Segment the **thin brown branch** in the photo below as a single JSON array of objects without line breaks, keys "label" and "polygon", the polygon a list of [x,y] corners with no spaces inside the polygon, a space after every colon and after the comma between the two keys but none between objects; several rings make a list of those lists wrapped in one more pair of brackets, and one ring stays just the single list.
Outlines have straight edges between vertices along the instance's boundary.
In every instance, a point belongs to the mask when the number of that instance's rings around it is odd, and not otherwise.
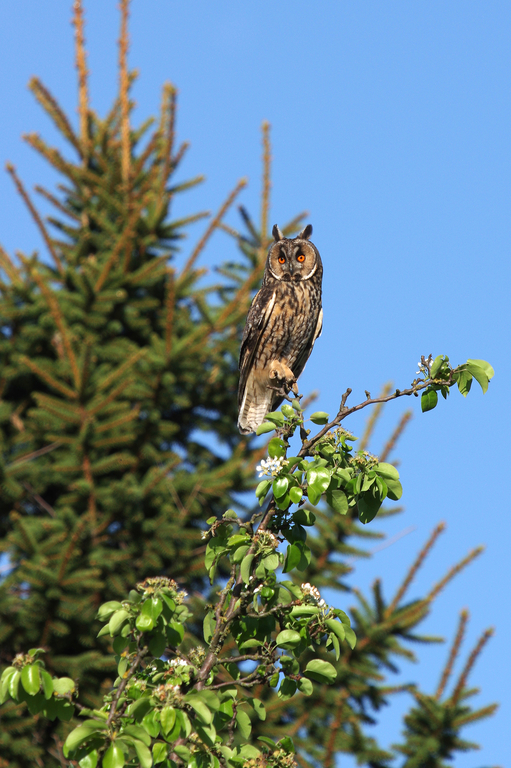
[{"label": "thin brown branch", "polygon": [[464,637],[465,631],[469,616],[468,610],[463,610],[460,615],[460,617],[457,632],[451,648],[447,662],[443,671],[439,685],[435,694],[435,698],[438,700],[442,695],[445,689],[445,687],[452,673],[453,666],[459,653],[460,648]]},{"label": "thin brown branch", "polygon": [[384,447],[380,455],[380,461],[384,462],[390,454],[394,448],[405,428],[407,424],[411,419],[413,415],[412,410],[406,410],[403,414],[396,428]]},{"label": "thin brown branch", "polygon": [[247,185],[247,179],[241,179],[225,201],[216,215],[211,221],[205,233],[195,248],[185,265],[181,274],[181,277],[187,274],[192,268],[196,260],[202,251],[214,231],[219,225],[224,216],[241,190]]},{"label": "thin brown branch", "polygon": [[18,191],[28,208],[44,240],[60,274],[63,274],[64,271],[62,263],[54,247],[50,237],[42,220],[34,206],[17,174],[14,166],[9,162],[6,167],[13,180]]},{"label": "thin brown branch", "polygon": [[451,698],[451,700],[455,705],[458,701],[464,688],[465,688],[468,676],[477,659],[477,658],[490,638],[494,633],[494,629],[489,627],[483,634],[470,655],[464,668],[462,671],[459,679]]},{"label": "thin brown branch", "polygon": [[55,442],[40,449],[24,455],[16,459],[12,462],[11,466],[30,461],[54,450],[60,446],[60,442]]},{"label": "thin brown branch", "polygon": [[[107,726],[110,726],[115,716],[119,702],[129,681],[148,652],[148,648],[139,649],[139,650],[131,666],[127,675],[122,679],[116,694],[110,706],[110,710],[107,722]],[[137,640],[140,642],[141,632]]]},{"label": "thin brown branch", "polygon": [[[404,396],[418,396],[418,393],[431,385],[431,381],[426,381],[416,380],[409,389],[401,390],[397,389],[391,395],[374,398],[368,397],[366,400],[348,409],[345,405],[347,399],[352,392],[352,388],[348,388],[342,397],[339,411],[337,415],[331,422],[324,426],[320,432],[309,440],[304,442],[298,456],[303,457],[309,455],[312,447],[333,428],[341,423],[346,418],[352,414],[359,411],[368,406],[391,401]],[[449,387],[454,384],[454,380],[451,374],[451,378],[442,383]]]},{"label": "thin brown branch", "polygon": [[89,96],[88,95],[88,73],[86,59],[86,54],[84,30],[84,14],[81,0],[75,0],[73,8],[73,14],[72,23],[75,29],[75,64],[78,75],[78,108],[80,131],[80,136],[84,150],[84,159],[88,157],[89,149],[88,124]]},{"label": "thin brown branch", "polygon": [[57,517],[55,511],[48,503],[44,501],[40,495],[36,493],[32,486],[28,482],[24,482],[23,485],[29,494],[34,500],[38,505],[38,506],[49,514],[53,517]]},{"label": "thin brown branch", "polygon": [[119,43],[119,74],[120,78],[119,91],[119,97],[121,109],[121,136],[122,158],[122,178],[127,191],[129,186],[131,151],[130,136],[130,111],[129,96],[130,80],[127,67],[127,56],[129,48],[128,23],[129,15],[129,0],[121,0],[121,29]]},{"label": "thin brown branch", "polygon": [[384,616],[386,618],[390,617],[399,604],[424,560],[430,552],[438,537],[445,529],[445,523],[440,523],[435,528],[426,544],[420,552],[408,572],[401,586],[398,590],[394,598],[385,611]]}]

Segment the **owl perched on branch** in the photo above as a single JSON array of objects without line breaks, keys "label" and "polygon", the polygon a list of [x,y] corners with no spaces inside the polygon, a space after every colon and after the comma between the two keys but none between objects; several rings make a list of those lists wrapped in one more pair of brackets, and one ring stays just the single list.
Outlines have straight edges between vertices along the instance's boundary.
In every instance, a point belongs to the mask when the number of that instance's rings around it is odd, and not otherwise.
[{"label": "owl perched on branch", "polygon": [[308,224],[296,238],[286,239],[276,224],[271,231],[275,241],[269,249],[261,288],[252,302],[243,335],[240,354],[240,379],[238,393],[239,418],[238,427],[242,434],[253,432],[263,421],[266,414],[276,409],[284,399],[281,392],[297,391],[296,382],[304,368],[316,340],[321,333],[323,312],[321,302],[323,268],[319,252],[309,240],[312,233],[312,226]]}]

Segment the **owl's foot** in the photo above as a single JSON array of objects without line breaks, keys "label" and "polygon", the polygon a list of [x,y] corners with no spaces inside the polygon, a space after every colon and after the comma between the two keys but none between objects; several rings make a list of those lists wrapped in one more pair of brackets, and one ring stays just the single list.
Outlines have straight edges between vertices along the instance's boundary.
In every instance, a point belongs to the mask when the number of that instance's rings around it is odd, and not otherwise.
[{"label": "owl's foot", "polygon": [[[269,378],[270,380],[270,387],[278,389],[283,387],[288,393],[291,389],[296,394],[298,394],[298,389],[296,381],[296,378],[291,370],[286,364],[274,359],[270,366]],[[276,386],[272,386],[274,382]]]}]

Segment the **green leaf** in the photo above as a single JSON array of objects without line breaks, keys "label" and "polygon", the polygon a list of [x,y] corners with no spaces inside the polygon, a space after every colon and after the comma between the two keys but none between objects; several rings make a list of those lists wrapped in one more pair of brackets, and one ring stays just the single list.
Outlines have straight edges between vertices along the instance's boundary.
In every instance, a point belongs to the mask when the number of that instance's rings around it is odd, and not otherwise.
[{"label": "green leaf", "polygon": [[288,545],[286,556],[283,568],[283,573],[288,573],[294,569],[300,562],[302,557],[302,553],[297,544]]},{"label": "green leaf", "polygon": [[284,475],[276,478],[273,482],[273,492],[276,499],[281,499],[286,493],[288,488],[289,482],[289,477]]},{"label": "green leaf", "polygon": [[257,486],[255,492],[256,497],[261,500],[265,498],[273,482],[269,480],[262,480]]},{"label": "green leaf", "polygon": [[147,746],[150,746],[151,742],[151,738],[147,731],[141,726],[135,725],[128,725],[123,728],[122,735],[126,734],[142,742]]},{"label": "green leaf", "polygon": [[304,674],[308,677],[318,682],[332,684],[336,679],[337,673],[333,665],[326,661],[321,659],[314,659],[307,664]]},{"label": "green leaf", "polygon": [[210,709],[200,698],[199,694],[192,693],[185,696],[185,700],[194,710],[201,721],[207,725],[211,724],[213,720],[213,716]]},{"label": "green leaf", "polygon": [[47,700],[51,698],[53,691],[53,682],[51,677],[49,673],[44,669],[40,669],[41,680],[43,689],[44,696]]},{"label": "green leaf", "polygon": [[354,631],[349,627],[345,626],[345,638],[348,643],[352,649],[355,647],[356,643],[356,636]]},{"label": "green leaf", "polygon": [[146,744],[141,741],[135,739],[133,743],[135,748],[140,765],[140,768],[152,768],[153,764],[153,758],[151,752]]},{"label": "green leaf", "polygon": [[287,736],[280,739],[278,743],[284,750],[291,754],[295,754],[295,748],[292,738]]},{"label": "green leaf", "polygon": [[426,412],[431,410],[435,408],[438,402],[438,396],[436,391],[432,389],[428,388],[422,393],[421,400],[421,406],[422,412]]},{"label": "green leaf", "polygon": [[471,374],[466,370],[466,366],[462,366],[455,375],[455,379],[457,383],[460,393],[465,397],[466,397],[471,388],[473,378]]},{"label": "green leaf", "polygon": [[278,691],[278,697],[283,700],[286,700],[292,697],[295,693],[297,689],[297,682],[287,677],[285,677],[282,682]]},{"label": "green leaf", "polygon": [[248,584],[250,580],[250,576],[252,575],[252,563],[254,559],[255,555],[251,554],[245,557],[241,565],[240,572],[241,577],[244,583]]},{"label": "green leaf", "polygon": [[125,764],[125,760],[123,748],[114,742],[112,742],[105,754],[102,761],[102,768],[122,768]]},{"label": "green leaf", "polygon": [[285,417],[290,418],[294,417],[295,415],[295,409],[290,405],[286,403],[284,403],[281,408],[282,413]]},{"label": "green leaf", "polygon": [[266,414],[264,418],[279,427],[284,426],[285,420],[284,415],[280,411],[271,412]]},{"label": "green leaf", "polygon": [[314,413],[310,416],[310,420],[315,424],[320,425],[324,425],[328,423],[329,419],[329,414],[325,412],[319,411]]},{"label": "green leaf", "polygon": [[310,696],[313,692],[313,685],[311,681],[305,677],[301,677],[298,682],[298,690],[306,696]]},{"label": "green leaf", "polygon": [[141,724],[151,737],[157,738],[160,732],[160,722],[156,717],[157,711],[151,708],[144,716],[141,721]]},{"label": "green leaf", "polygon": [[333,632],[341,641],[345,641],[345,636],[346,630],[345,626],[340,622],[333,619],[326,619],[325,624],[331,632]]},{"label": "green leaf", "polygon": [[495,373],[493,367],[486,361],[478,359],[468,359],[467,362],[468,365],[474,365],[479,367],[483,369],[489,381],[492,379]]},{"label": "green leaf", "polygon": [[402,495],[403,491],[401,483],[399,480],[393,480],[387,479],[387,497],[392,500],[396,501],[400,499]]},{"label": "green leaf", "polygon": [[21,674],[19,670],[15,670],[14,673],[7,678],[9,681],[8,686],[8,690],[10,695],[14,700],[18,700],[18,695],[19,685],[21,678]]},{"label": "green leaf", "polygon": [[441,367],[443,362],[444,362],[444,356],[442,355],[438,355],[434,360],[431,366],[430,373],[431,378],[435,378]]},{"label": "green leaf", "polygon": [[370,492],[360,497],[357,502],[358,511],[360,520],[363,524],[367,524],[373,520],[381,506],[381,501],[377,498],[373,497]]},{"label": "green leaf", "polygon": [[250,737],[252,728],[250,719],[247,713],[240,709],[237,712],[236,719],[237,727],[243,739],[249,739]]},{"label": "green leaf", "polygon": [[293,630],[283,630],[277,635],[276,642],[277,646],[282,647],[286,649],[292,649],[299,645],[301,641],[301,636],[297,631]]},{"label": "green leaf", "polygon": [[263,703],[260,699],[256,698],[248,698],[247,701],[253,708],[256,714],[261,721],[264,721],[266,718],[266,711],[265,707]]},{"label": "green leaf", "polygon": [[482,388],[483,394],[487,391],[489,382],[489,378],[485,370],[474,361],[467,361],[467,369],[478,382]]},{"label": "green leaf", "polygon": [[311,486],[316,489],[320,490],[321,493],[327,490],[330,484],[331,476],[331,472],[324,467],[313,467],[307,471],[307,482],[309,487]]},{"label": "green leaf", "polygon": [[298,504],[301,500],[303,496],[303,490],[300,488],[295,486],[289,490],[289,494],[290,498],[293,503]]},{"label": "green leaf", "polygon": [[349,508],[347,496],[346,496],[345,492],[339,489],[329,489],[326,493],[326,500],[329,506],[337,513],[343,515],[347,513]]},{"label": "green leaf", "polygon": [[55,693],[62,695],[69,693],[73,693],[75,690],[75,682],[71,678],[65,677],[60,678],[52,680],[53,689]]},{"label": "green leaf", "polygon": [[374,468],[377,474],[387,479],[399,480],[399,472],[392,464],[384,462],[379,462]]},{"label": "green leaf", "polygon": [[28,694],[33,695],[37,694],[39,691],[41,682],[39,666],[33,664],[24,666],[21,672],[21,682],[24,689]]},{"label": "green leaf", "polygon": [[153,759],[154,765],[158,764],[164,761],[167,757],[168,751],[168,747],[165,743],[161,742],[156,742],[152,748]]},{"label": "green leaf", "polygon": [[176,711],[173,707],[167,706],[161,710],[160,715],[160,721],[164,735],[168,735],[174,726],[176,719]]},{"label": "green leaf", "polygon": [[273,424],[268,422],[263,422],[262,424],[257,427],[255,431],[257,435],[261,435],[275,430],[276,428],[277,427]]},{"label": "green leaf", "polygon": [[128,705],[126,712],[126,716],[133,717],[138,722],[142,721],[142,720],[152,707],[149,697],[145,696]]},{"label": "green leaf", "polygon": [[273,553],[266,556],[262,561],[264,566],[267,571],[275,571],[279,567],[280,563],[279,555],[277,553]]},{"label": "green leaf", "polygon": [[97,749],[93,749],[92,751],[87,754],[82,758],[78,761],[78,765],[82,768],[96,768],[98,761],[98,753]]},{"label": "green leaf", "polygon": [[122,610],[115,611],[111,617],[108,624],[108,629],[111,636],[113,636],[119,633],[122,627],[125,622],[129,617],[129,613],[124,609],[120,609]]},{"label": "green leaf", "polygon": [[108,601],[100,606],[97,612],[97,618],[101,621],[107,621],[115,611],[121,609],[121,603],[117,601]]},{"label": "green leaf", "polygon": [[101,733],[101,723],[92,720],[89,720],[72,730],[68,735],[64,744],[64,755],[68,757],[68,753],[73,751],[84,742],[90,738],[95,733]]},{"label": "green leaf", "polygon": [[284,456],[286,451],[287,446],[285,442],[281,439],[276,436],[269,441],[268,446],[268,454],[270,458],[280,458]]}]

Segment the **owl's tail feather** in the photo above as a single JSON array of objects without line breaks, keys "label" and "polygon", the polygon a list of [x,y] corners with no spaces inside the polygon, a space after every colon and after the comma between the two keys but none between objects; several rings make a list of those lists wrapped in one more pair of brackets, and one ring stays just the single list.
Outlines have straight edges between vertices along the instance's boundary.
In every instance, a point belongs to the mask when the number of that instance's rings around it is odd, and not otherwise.
[{"label": "owl's tail feather", "polygon": [[266,387],[258,386],[258,382],[248,380],[247,384],[239,412],[238,423],[238,427],[241,434],[248,434],[255,431],[258,426],[263,422],[265,416],[271,409],[272,398],[273,392]]}]

